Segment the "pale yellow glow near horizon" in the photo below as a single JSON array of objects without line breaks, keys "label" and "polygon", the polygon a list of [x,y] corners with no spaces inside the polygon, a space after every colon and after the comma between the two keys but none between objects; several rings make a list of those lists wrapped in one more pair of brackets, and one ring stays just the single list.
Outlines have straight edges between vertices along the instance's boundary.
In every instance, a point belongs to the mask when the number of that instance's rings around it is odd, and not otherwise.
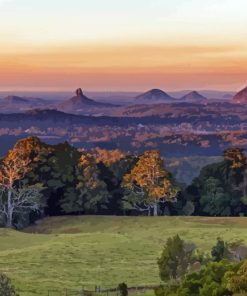
[{"label": "pale yellow glow near horizon", "polygon": [[124,1],[116,0],[69,0],[45,0],[41,1],[25,0],[0,0],[0,89],[35,89],[39,88],[69,89],[78,85],[91,90],[138,90],[158,87],[171,90],[187,88],[202,89],[209,88],[231,90],[236,90],[247,84],[247,20],[246,16],[247,6],[247,0],[206,0],[128,0]]}]

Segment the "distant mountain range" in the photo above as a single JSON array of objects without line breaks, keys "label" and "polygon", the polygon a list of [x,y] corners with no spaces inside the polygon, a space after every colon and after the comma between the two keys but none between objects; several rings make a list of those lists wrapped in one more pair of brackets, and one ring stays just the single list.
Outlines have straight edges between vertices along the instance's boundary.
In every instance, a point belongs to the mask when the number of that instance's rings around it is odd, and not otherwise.
[{"label": "distant mountain range", "polygon": [[[137,110],[146,109],[145,113],[153,114],[160,113],[157,105],[162,104],[176,104],[184,102],[185,103],[201,104],[208,100],[208,102],[213,101],[207,98],[213,98],[217,101],[220,98],[225,101],[229,101],[233,97],[233,93],[222,92],[204,91],[200,93],[196,91],[166,92],[160,89],[152,89],[144,93],[138,95],[135,93],[126,93],[126,99],[125,97],[125,93],[119,92],[105,93],[106,97],[104,98],[103,94],[97,97],[95,92],[94,95],[94,99],[89,96],[84,94],[81,88],[76,89],[75,96],[68,99],[60,99],[56,97],[60,94],[54,93],[54,97],[48,96],[46,94],[45,98],[38,97],[39,93],[35,97],[35,93],[29,93],[29,96],[24,95],[9,95],[0,101],[0,113],[16,113],[34,109],[55,109],[64,112],[81,115],[108,116],[118,116],[126,114],[130,111],[128,107],[131,106],[132,111]],[[233,98],[233,102],[244,102],[245,92],[243,91]],[[163,113],[167,107],[162,105],[162,106]],[[147,105],[145,108],[141,105]],[[66,91],[66,95],[68,98],[68,94]],[[114,104],[115,101],[118,104]],[[108,97],[109,103],[107,100]]]}]

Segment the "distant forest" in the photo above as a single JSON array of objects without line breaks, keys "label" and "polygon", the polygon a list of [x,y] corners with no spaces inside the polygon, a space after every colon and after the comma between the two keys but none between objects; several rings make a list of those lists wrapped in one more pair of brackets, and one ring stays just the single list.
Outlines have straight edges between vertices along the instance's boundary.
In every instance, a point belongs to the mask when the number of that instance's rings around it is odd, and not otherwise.
[{"label": "distant forest", "polygon": [[104,215],[146,215],[150,216],[169,215],[236,216],[245,216],[247,212],[247,159],[242,148],[230,148],[223,152],[224,159],[219,162],[205,166],[200,173],[189,185],[179,184],[165,166],[166,161],[157,150],[146,151],[140,155],[126,154],[119,150],[108,150],[97,148],[90,150],[77,149],[66,143],[55,145],[44,144],[38,137],[28,137],[17,142],[11,150],[0,161],[0,225],[7,227],[23,228],[46,216],[73,215],[87,215],[91,214]]}]

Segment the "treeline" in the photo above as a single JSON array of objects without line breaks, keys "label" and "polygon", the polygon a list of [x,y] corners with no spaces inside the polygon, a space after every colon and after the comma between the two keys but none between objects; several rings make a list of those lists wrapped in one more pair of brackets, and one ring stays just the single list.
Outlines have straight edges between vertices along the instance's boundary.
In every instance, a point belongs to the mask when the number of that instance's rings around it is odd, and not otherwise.
[{"label": "treeline", "polygon": [[206,166],[202,169],[198,177],[193,180],[192,184],[183,190],[183,197],[186,202],[185,208],[190,210],[186,213],[191,215],[214,216],[245,216],[247,212],[247,160],[243,149],[237,148],[229,148],[224,153],[224,161]]},{"label": "treeline", "polygon": [[67,143],[52,145],[45,144],[35,137],[31,137],[18,141],[16,144],[0,162],[0,223],[5,226],[21,228],[45,216],[70,214],[75,215],[87,214],[122,215],[195,215],[222,216],[234,216],[245,215],[247,204],[246,188],[247,184],[246,158],[242,150],[237,148],[226,150],[224,156],[224,161],[204,167],[199,176],[187,187],[176,183],[171,174],[165,169],[164,160],[156,150],[148,151],[139,156],[125,154],[118,150],[110,150],[96,149],[89,151],[76,149]]}]

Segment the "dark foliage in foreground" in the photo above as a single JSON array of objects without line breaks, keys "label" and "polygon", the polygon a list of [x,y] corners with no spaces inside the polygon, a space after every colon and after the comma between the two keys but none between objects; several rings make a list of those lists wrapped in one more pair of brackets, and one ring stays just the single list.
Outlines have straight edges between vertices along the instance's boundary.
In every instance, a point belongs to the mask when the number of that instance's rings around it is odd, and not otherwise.
[{"label": "dark foliage in foreground", "polygon": [[[183,251],[186,244],[180,237],[176,236],[172,238],[169,238],[158,261],[160,272],[160,278],[164,283],[159,287],[155,289],[156,296],[204,296],[213,295],[218,296],[241,295],[247,295],[247,252],[244,260],[237,262],[236,258],[236,246],[240,247],[241,243],[237,241],[233,244],[226,243],[222,239],[218,239],[217,243],[212,249],[212,256],[207,258],[207,261],[203,261],[199,262],[200,256],[190,256],[189,261],[187,254]],[[179,273],[176,271],[184,271]]]}]

